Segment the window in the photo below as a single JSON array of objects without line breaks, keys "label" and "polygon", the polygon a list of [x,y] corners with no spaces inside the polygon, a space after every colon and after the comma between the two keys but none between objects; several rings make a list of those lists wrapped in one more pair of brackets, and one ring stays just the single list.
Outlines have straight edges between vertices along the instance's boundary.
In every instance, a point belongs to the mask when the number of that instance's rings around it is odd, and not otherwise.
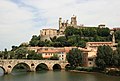
[{"label": "window", "polygon": [[45,30],[45,34],[46,36],[46,32]]},{"label": "window", "polygon": [[90,60],[90,58],[87,60],[92,61],[93,61],[92,57]]},{"label": "window", "polygon": [[45,50],[48,50],[48,48],[45,48]]},{"label": "window", "polygon": [[93,62],[89,62],[90,66],[92,63]]}]

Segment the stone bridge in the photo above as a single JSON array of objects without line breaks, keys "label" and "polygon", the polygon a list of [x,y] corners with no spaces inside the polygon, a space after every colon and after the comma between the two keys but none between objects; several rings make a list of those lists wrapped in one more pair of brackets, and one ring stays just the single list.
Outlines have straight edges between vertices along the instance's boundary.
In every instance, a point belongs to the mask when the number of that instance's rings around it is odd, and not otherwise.
[{"label": "stone bridge", "polygon": [[27,67],[28,71],[36,71],[37,66],[41,64],[42,64],[46,65],[49,70],[53,70],[54,66],[56,65],[60,67],[60,69],[63,69],[64,70],[66,66],[67,64],[68,66],[68,63],[64,61],[56,60],[26,60],[20,59],[22,60],[15,59],[12,59],[8,60],[0,60],[0,68],[2,68],[3,69],[5,74],[11,73],[14,67],[18,65],[18,64],[22,64]]}]

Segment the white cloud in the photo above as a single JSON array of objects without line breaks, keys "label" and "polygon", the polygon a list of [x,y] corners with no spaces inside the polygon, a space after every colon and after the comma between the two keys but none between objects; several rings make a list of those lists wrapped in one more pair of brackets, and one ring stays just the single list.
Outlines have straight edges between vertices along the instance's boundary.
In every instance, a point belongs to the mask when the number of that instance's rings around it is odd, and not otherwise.
[{"label": "white cloud", "polygon": [[39,34],[39,30],[43,28],[41,27],[50,28],[58,28],[58,19],[59,17],[63,17],[63,20],[69,19],[70,21],[70,18],[73,14],[77,16],[78,22],[78,24],[84,24],[88,26],[96,26],[99,24],[103,23],[110,27],[115,27],[115,26],[119,27],[120,26],[119,21],[120,13],[119,8],[120,10],[120,0],[0,0],[0,38],[3,40],[0,40],[0,48],[1,50],[6,47],[9,48],[13,45],[20,44],[21,42],[28,41],[34,33],[35,34]]},{"label": "white cloud", "polygon": [[66,19],[70,19],[70,16],[73,14],[77,15],[78,19],[78,23],[80,24],[91,25],[91,26],[93,25],[95,26],[101,23],[105,23],[106,25],[111,27],[112,26],[119,26],[119,19],[118,19],[120,15],[120,10],[119,12],[120,7],[120,5],[119,7],[120,2],[119,0],[113,1],[115,0],[34,0],[36,1],[30,0],[23,0],[24,3],[32,6],[39,9],[39,10],[43,10],[42,14],[38,12],[40,15],[41,16],[47,19],[47,23],[45,23],[49,25],[53,25],[53,26],[57,24],[56,22],[60,16],[65,18]]},{"label": "white cloud", "polygon": [[36,33],[38,34],[39,31],[36,31],[39,29],[33,28],[35,24],[32,20],[34,17],[33,13],[32,13],[29,11],[25,10],[25,9],[20,7],[16,4],[8,0],[1,0],[0,3],[0,39],[1,37],[0,44],[0,48],[2,51],[5,47],[9,48],[13,45],[18,45],[23,42],[26,41],[28,41],[30,38],[33,32],[33,34],[37,34]]}]

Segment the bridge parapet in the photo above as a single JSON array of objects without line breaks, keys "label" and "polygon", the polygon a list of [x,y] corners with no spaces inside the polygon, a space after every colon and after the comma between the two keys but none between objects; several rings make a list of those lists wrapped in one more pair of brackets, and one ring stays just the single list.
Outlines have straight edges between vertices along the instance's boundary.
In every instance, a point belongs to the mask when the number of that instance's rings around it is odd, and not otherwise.
[{"label": "bridge parapet", "polygon": [[52,60],[32,60],[18,59],[2,59],[4,60],[0,60],[0,67],[3,68],[5,74],[6,73],[11,73],[11,72],[16,65],[22,63],[26,64],[30,69],[30,71],[37,71],[35,70],[38,65],[42,63],[47,65],[49,70],[53,70],[53,66],[56,64],[59,64],[63,70],[64,68],[65,70],[65,66],[69,63],[66,61]]}]

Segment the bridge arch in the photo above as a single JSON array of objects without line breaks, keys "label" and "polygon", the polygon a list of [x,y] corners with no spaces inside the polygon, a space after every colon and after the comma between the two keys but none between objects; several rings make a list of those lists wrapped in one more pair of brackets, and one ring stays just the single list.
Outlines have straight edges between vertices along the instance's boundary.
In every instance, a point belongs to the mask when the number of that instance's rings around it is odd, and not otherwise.
[{"label": "bridge arch", "polygon": [[0,69],[2,69],[3,73],[0,74],[5,74],[6,72],[4,67],[0,66]]},{"label": "bridge arch", "polygon": [[54,64],[52,68],[54,69],[52,70],[61,70],[62,69],[60,64]]},{"label": "bridge arch", "polygon": [[17,70],[18,69],[23,69],[28,72],[29,71],[31,71],[30,66],[29,64],[22,62],[16,64],[12,67],[11,72],[15,69]]},{"label": "bridge arch", "polygon": [[47,70],[49,70],[49,68],[47,64],[45,63],[39,63],[35,68],[36,71]]},{"label": "bridge arch", "polygon": [[64,68],[65,68],[65,70],[71,69],[70,68],[70,64],[66,64]]}]

